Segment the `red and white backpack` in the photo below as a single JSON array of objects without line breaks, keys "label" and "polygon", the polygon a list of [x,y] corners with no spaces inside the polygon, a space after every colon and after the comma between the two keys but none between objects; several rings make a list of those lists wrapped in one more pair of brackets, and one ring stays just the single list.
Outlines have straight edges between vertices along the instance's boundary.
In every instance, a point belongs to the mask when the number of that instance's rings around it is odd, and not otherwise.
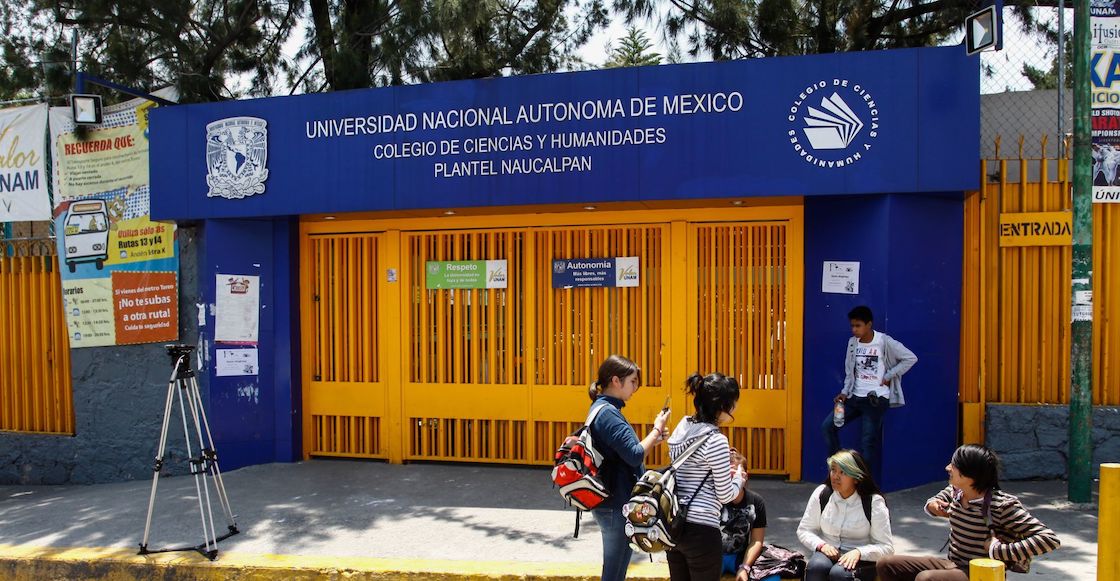
[{"label": "red and white backpack", "polygon": [[560,495],[572,506],[584,511],[593,509],[609,497],[609,491],[598,474],[604,457],[595,448],[590,429],[591,424],[599,412],[611,404],[603,402],[592,408],[583,426],[567,436],[556,452],[552,480],[559,489]]}]

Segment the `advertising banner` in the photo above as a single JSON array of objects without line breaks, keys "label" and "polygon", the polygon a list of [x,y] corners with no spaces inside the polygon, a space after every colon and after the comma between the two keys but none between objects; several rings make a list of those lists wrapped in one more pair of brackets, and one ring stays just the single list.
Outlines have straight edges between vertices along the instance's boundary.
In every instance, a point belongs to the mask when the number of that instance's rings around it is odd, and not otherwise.
[{"label": "advertising banner", "polygon": [[1091,75],[1092,91],[1092,155],[1093,199],[1095,203],[1120,202],[1120,178],[1117,174],[1120,166],[1120,1],[1107,2],[1093,2],[1090,7],[1092,39]]},{"label": "advertising banner", "polygon": [[507,288],[507,260],[479,260],[477,261],[430,261],[426,263],[426,289],[478,289]]},{"label": "advertising banner", "polygon": [[49,220],[51,216],[46,167],[46,135],[48,108],[46,104],[0,110],[0,222],[32,221]]},{"label": "advertising banner", "polygon": [[178,339],[178,261],[175,223],[152,222],[149,215],[148,134],[147,114],[152,104],[145,101],[133,101],[105,110],[103,125],[82,133],[75,131],[68,108],[52,108],[50,114],[56,200],[55,217],[64,306],[71,348],[171,341]]},{"label": "advertising banner", "polygon": [[608,258],[574,259],[553,259],[552,288],[634,287],[638,287],[640,279],[639,266],[639,257],[614,257]]}]

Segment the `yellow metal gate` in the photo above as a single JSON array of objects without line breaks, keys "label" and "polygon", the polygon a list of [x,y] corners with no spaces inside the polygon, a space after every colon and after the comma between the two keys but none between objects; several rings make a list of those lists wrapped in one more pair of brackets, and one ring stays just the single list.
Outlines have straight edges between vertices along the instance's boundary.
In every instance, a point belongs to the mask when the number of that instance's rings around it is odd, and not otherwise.
[{"label": "yellow metal gate", "polygon": [[[801,243],[801,207],[733,209],[730,217],[763,214],[767,222],[690,224],[679,217],[721,219],[729,213],[689,210],[603,213],[594,217],[601,223],[579,223],[571,215],[493,216],[481,219],[303,222],[303,310],[306,454],[386,458],[393,461],[428,460],[547,465],[558,442],[581,421],[589,403],[586,393],[601,360],[615,351],[633,358],[643,370],[643,387],[625,409],[640,436],[652,429],[648,423],[669,396],[677,419],[689,411],[682,383],[691,370],[720,370],[738,376],[745,392],[738,417],[730,432],[734,444],[750,455],[756,472],[799,476]],[[552,259],[637,256],[641,265],[639,287],[552,289]],[[427,261],[507,260],[507,289],[427,289]],[[655,449],[646,460],[654,466],[665,463],[664,449]]]},{"label": "yellow metal gate", "polygon": [[696,304],[689,327],[696,329],[696,340],[689,345],[689,359],[699,371],[719,371],[737,379],[742,391],[734,422],[725,430],[732,446],[745,454],[755,474],[799,474],[801,393],[800,389],[801,309],[793,303],[800,300],[801,266],[800,244],[790,244],[790,226],[787,222],[729,223],[690,225],[691,250],[695,265],[689,286],[691,291],[689,304]]},{"label": "yellow metal gate", "polygon": [[71,385],[69,344],[60,291],[61,287],[52,240],[0,242],[0,431],[36,432],[73,435],[75,427]]},{"label": "yellow metal gate", "polygon": [[302,320],[304,331],[305,390],[304,439],[308,452],[315,455],[388,458],[386,429],[387,401],[385,385],[381,380],[379,292],[377,276],[380,246],[378,233],[340,236],[316,236],[308,239],[305,253],[308,269],[303,279],[304,306]]}]

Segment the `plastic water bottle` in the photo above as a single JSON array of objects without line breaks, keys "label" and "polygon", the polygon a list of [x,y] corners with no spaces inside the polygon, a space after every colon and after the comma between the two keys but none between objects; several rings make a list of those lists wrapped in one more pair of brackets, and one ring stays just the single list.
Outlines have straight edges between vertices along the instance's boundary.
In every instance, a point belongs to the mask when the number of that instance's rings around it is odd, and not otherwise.
[{"label": "plastic water bottle", "polygon": [[834,425],[839,428],[843,426],[845,422],[845,416],[844,405],[843,401],[837,401],[834,406]]}]

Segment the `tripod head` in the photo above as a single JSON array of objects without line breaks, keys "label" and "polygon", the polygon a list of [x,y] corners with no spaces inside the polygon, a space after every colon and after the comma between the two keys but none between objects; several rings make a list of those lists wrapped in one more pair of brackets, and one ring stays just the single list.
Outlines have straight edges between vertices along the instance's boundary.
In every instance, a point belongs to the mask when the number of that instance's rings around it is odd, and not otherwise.
[{"label": "tripod head", "polygon": [[[173,367],[177,369],[179,373],[179,377],[189,377],[194,376],[190,366],[190,355],[195,349],[194,345],[180,344],[167,344],[165,348],[171,360]],[[181,361],[185,363],[184,368],[179,368]]]}]

